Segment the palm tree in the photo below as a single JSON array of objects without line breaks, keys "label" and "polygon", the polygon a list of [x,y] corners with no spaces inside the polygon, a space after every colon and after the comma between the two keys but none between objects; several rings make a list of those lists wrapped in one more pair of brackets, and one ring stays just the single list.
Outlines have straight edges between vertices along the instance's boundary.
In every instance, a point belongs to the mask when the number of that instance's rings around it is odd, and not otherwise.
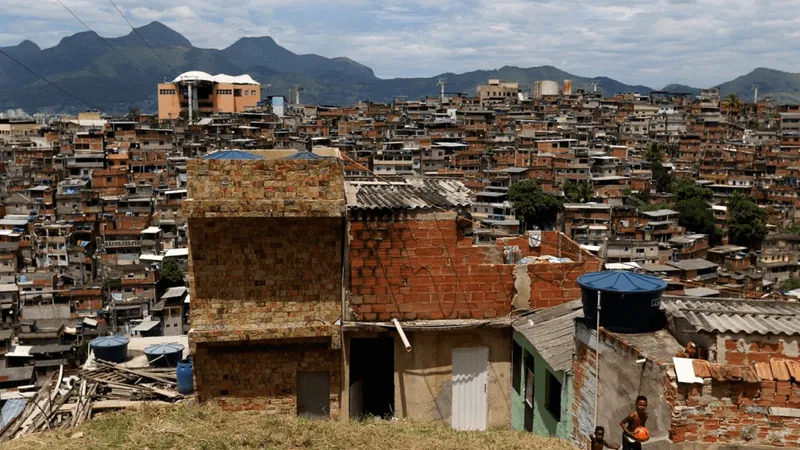
[{"label": "palm tree", "polygon": [[723,103],[727,110],[729,117],[733,115],[734,112],[739,112],[743,106],[743,102],[737,97],[735,93],[730,93],[725,99]]}]

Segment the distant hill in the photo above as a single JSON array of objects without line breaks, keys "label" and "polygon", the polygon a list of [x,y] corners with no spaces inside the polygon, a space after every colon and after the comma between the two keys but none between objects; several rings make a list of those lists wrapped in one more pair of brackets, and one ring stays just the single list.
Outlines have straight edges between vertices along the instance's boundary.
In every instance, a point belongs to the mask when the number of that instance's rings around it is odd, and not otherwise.
[{"label": "distant hill", "polygon": [[[606,96],[626,92],[649,93],[650,87],[629,85],[607,77],[580,77],[550,66],[524,68],[507,66],[492,70],[479,70],[460,74],[446,73],[432,77],[379,79],[371,69],[348,58],[330,58],[312,54],[298,55],[283,47],[270,37],[247,37],[222,50],[196,48],[181,34],[158,22],[153,22],[124,36],[104,39],[92,32],[83,32],[63,38],[55,47],[41,49],[30,40],[3,49],[6,53],[98,109],[111,113],[123,113],[134,106],[146,111],[156,110],[156,83],[172,79],[184,71],[199,70],[214,74],[224,73],[232,75],[247,73],[263,84],[270,84],[267,95],[289,95],[292,86],[299,84],[304,87],[301,98],[302,102],[338,105],[351,104],[361,100],[388,101],[399,95],[414,99],[438,94],[437,80],[441,77],[448,78],[447,91],[474,94],[477,86],[493,77],[518,82],[524,90],[538,80],[572,80],[574,89],[592,89],[593,81]],[[27,111],[72,112],[87,108],[81,102],[55,89],[9,59],[0,55],[0,110],[21,108]],[[778,101],[800,102],[800,75],[758,68],[751,73],[720,86],[723,93],[734,92],[742,98],[749,98],[752,84],[760,85],[760,96],[770,95]],[[695,93],[700,90],[688,86],[670,85],[665,90]],[[152,47],[153,52],[142,42],[142,38]],[[167,67],[161,60],[166,61],[174,70]]]},{"label": "distant hill", "polygon": [[675,93],[680,93],[691,94],[692,96],[696,96],[700,94],[700,89],[680,84],[671,84],[664,87],[661,91],[665,91]]},{"label": "distant hill", "polygon": [[740,98],[752,103],[754,97],[753,86],[759,86],[758,94],[760,99],[770,96],[779,104],[800,104],[800,74],[786,72],[765,68],[757,68],[751,72],[718,86],[723,97],[731,93],[735,93]]}]

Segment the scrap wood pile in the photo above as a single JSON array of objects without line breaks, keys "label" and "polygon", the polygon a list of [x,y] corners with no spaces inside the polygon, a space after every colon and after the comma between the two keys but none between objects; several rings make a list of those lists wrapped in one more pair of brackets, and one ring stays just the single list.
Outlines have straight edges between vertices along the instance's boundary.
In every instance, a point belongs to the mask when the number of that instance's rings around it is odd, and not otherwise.
[{"label": "scrap wood pile", "polygon": [[24,408],[17,412],[13,419],[4,417],[5,424],[0,431],[0,442],[15,439],[26,434],[52,429],[75,427],[96,413],[107,410],[122,409],[135,406],[144,402],[163,404],[180,401],[185,397],[177,392],[177,378],[175,369],[164,369],[147,367],[127,368],[113,363],[95,360],[93,369],[82,369],[76,376],[64,377],[63,370],[44,384],[36,394],[27,399]]}]

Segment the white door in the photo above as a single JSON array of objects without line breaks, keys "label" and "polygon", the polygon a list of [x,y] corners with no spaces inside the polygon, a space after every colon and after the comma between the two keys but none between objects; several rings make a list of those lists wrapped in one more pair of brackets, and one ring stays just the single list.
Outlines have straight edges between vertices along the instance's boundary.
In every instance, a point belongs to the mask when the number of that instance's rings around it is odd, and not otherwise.
[{"label": "white door", "polygon": [[489,351],[488,347],[477,347],[473,348],[460,348],[452,350],[452,428],[460,430],[486,430],[488,409],[487,404],[488,372],[488,357]]}]

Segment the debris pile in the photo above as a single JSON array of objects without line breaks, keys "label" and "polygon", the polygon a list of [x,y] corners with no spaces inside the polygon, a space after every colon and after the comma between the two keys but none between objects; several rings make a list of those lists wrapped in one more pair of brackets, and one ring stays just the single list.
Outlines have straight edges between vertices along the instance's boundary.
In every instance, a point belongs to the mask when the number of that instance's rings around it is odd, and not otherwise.
[{"label": "debris pile", "polygon": [[22,395],[18,398],[8,400],[2,409],[2,427],[0,431],[0,442],[15,439],[23,435],[51,429],[75,427],[99,412],[136,406],[144,402],[160,404],[182,401],[185,397],[177,392],[177,378],[175,369],[143,367],[131,368],[95,359],[92,369],[83,369],[75,375],[64,378],[63,369],[54,377],[43,384],[39,391],[31,395]]}]

